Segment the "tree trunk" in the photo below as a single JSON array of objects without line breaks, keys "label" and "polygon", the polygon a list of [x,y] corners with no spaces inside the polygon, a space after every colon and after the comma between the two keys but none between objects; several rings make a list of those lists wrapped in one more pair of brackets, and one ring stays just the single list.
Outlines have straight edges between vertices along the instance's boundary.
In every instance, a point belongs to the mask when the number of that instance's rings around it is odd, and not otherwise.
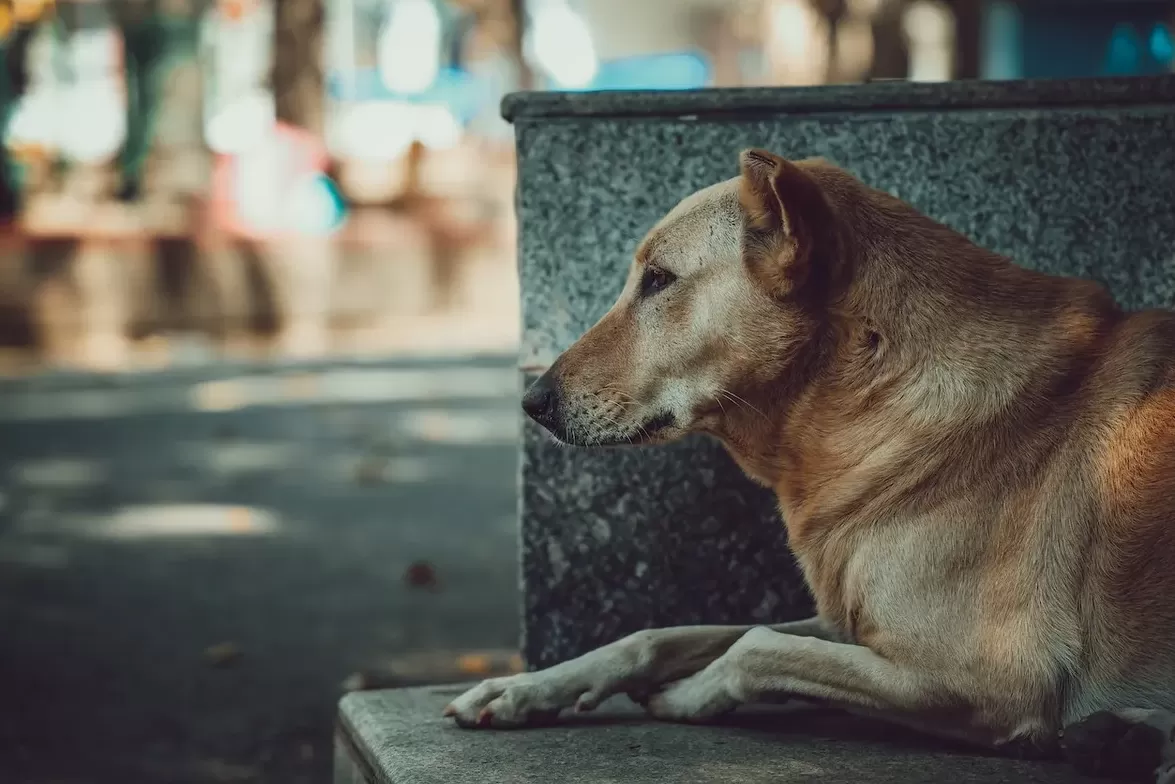
[{"label": "tree trunk", "polygon": [[981,45],[982,9],[980,0],[957,0],[953,5],[956,22],[954,79],[978,79],[980,75],[981,59]]},{"label": "tree trunk", "polygon": [[902,28],[902,15],[905,5],[905,0],[883,0],[881,6],[873,20],[874,40],[874,59],[870,74],[870,80],[885,79],[904,79],[908,77],[909,69],[909,61],[904,32]]},{"label": "tree trunk", "polygon": [[321,134],[324,126],[324,79],[323,54],[325,13],[323,0],[274,0],[274,45],[271,81],[275,99],[276,116],[278,121]]},{"label": "tree trunk", "polygon": [[[276,349],[285,356],[320,356],[329,346],[328,328],[337,248],[328,236],[308,235],[265,243],[261,251],[264,269],[272,287],[279,325]],[[275,114],[278,122],[303,129],[321,138],[324,132],[324,36],[325,14],[324,0],[273,0],[274,44],[271,83],[275,101]]]},{"label": "tree trunk", "polygon": [[511,52],[517,63],[519,78],[518,89],[523,90],[531,90],[534,86],[534,75],[523,53],[526,21],[525,0],[509,0],[509,15],[512,33],[511,46]]}]

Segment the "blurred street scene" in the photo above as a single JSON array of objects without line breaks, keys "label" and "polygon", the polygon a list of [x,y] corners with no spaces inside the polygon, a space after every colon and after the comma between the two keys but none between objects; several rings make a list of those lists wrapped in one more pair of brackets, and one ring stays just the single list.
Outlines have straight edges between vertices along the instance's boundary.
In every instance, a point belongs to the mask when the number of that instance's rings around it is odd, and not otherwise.
[{"label": "blurred street scene", "polygon": [[1175,69],[1173,0],[173,0],[0,0],[0,783],[329,782],[333,705],[345,689],[467,678],[517,669],[516,477],[518,300],[512,130],[498,115],[499,100],[512,90],[671,90],[905,79],[927,81],[1156,74]]},{"label": "blurred street scene", "polygon": [[1172,69],[1171,2],[1082,2],[1076,14],[1065,3],[964,0],[582,0],[331,0],[4,0],[0,5],[4,155],[0,163],[0,371],[64,368],[123,371],[242,358],[315,358],[413,352],[510,351],[517,328],[513,277],[512,138],[497,109],[503,94],[518,89],[687,89],[711,86],[799,85],[884,79],[1004,78],[1153,73]]}]

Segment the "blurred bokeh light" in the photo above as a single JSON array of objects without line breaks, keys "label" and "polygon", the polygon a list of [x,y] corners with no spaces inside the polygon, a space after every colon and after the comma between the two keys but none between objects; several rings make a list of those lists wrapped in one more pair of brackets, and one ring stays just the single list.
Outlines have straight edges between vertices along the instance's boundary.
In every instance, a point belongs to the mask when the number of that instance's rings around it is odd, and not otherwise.
[{"label": "blurred bokeh light", "polygon": [[24,372],[52,366],[126,371],[184,360],[400,353],[423,341],[436,351],[438,324],[455,351],[511,348],[515,336],[511,136],[496,107],[513,90],[668,90],[747,85],[800,85],[885,79],[1025,78],[1169,72],[1175,59],[1170,1],[1066,3],[990,0],[403,0],[0,0],[0,37],[3,41],[3,185],[0,202],[5,227],[0,280],[0,372]]}]

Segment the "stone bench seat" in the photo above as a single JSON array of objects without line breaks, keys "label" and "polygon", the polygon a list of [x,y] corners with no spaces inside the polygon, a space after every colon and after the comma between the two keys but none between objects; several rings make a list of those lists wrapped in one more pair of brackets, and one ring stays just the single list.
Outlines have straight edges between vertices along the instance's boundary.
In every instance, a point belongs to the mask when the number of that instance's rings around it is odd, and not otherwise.
[{"label": "stone bench seat", "polygon": [[787,784],[791,782],[939,784],[1075,784],[1093,781],[1077,775],[1062,763],[1015,760],[939,744],[902,729],[834,711],[803,706],[739,711],[714,726],[661,723],[648,718],[624,697],[613,698],[591,714],[569,714],[555,726],[516,731],[462,730],[440,715],[446,703],[467,688],[468,684],[353,693],[340,702],[334,784],[559,784],[563,781],[598,784]]}]

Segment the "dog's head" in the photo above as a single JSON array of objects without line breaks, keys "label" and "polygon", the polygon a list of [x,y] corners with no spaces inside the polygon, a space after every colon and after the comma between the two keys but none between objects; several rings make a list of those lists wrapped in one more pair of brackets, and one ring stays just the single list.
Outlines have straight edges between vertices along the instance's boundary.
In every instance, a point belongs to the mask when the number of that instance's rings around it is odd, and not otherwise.
[{"label": "dog's head", "polygon": [[526,392],[523,403],[526,413],[565,443],[584,445],[666,442],[693,431],[720,432],[723,419],[732,412],[754,410],[753,393],[785,375],[801,347],[810,341],[821,320],[818,310],[828,285],[818,258],[829,251],[831,209],[812,172],[823,165],[815,162],[792,163],[765,151],[751,150],[740,155],[741,176],[699,191],[682,201],[651,230],[639,247],[621,295],[606,315],[571,347]]}]

